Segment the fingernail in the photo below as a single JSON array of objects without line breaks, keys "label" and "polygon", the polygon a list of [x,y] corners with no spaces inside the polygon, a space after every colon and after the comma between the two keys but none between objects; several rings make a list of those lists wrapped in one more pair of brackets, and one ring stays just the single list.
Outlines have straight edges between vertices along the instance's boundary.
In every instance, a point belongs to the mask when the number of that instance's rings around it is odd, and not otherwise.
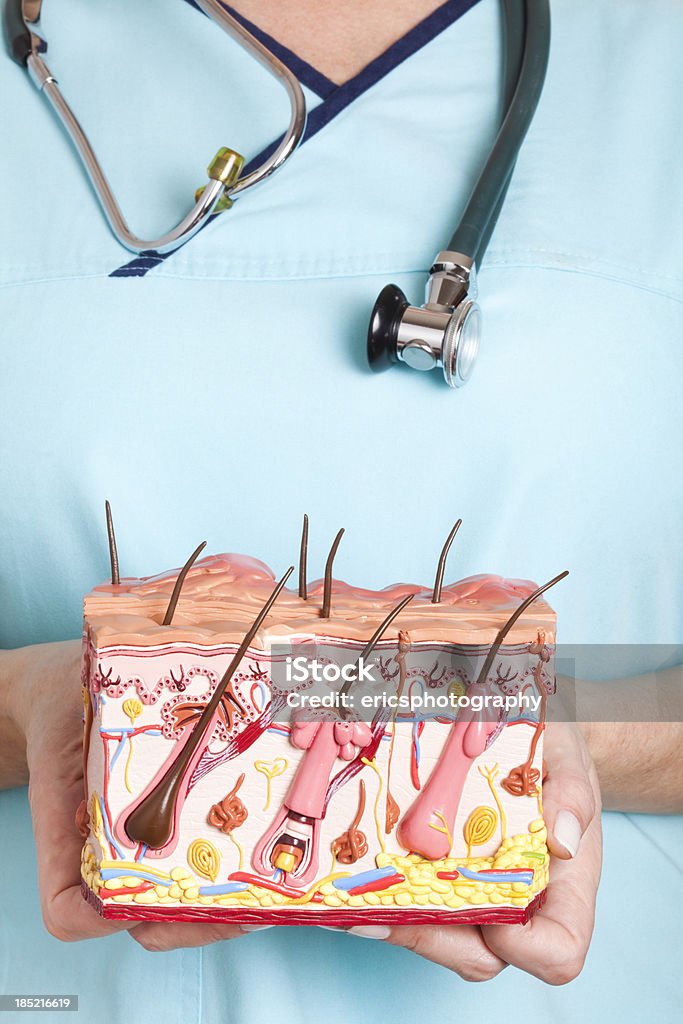
[{"label": "fingernail", "polygon": [[369,926],[357,926],[349,929],[349,933],[361,937],[378,940],[385,940],[391,935],[391,929],[386,926]]},{"label": "fingernail", "polygon": [[329,930],[335,932],[346,932],[347,929],[337,927],[329,926],[318,925],[318,927],[324,930]]},{"label": "fingernail", "polygon": [[579,821],[573,813],[567,810],[560,810],[556,816],[554,828],[554,836],[556,843],[560,845],[568,852],[571,857],[575,857],[578,851],[581,838],[581,827]]},{"label": "fingernail", "polygon": [[274,925],[241,925],[240,928],[243,932],[252,932],[269,929],[275,927]]}]

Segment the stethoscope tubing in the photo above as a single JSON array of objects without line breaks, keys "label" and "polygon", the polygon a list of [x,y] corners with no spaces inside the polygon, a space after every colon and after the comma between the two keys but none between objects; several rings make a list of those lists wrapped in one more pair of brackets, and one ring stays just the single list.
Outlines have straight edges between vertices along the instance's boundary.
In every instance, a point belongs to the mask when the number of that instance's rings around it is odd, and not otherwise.
[{"label": "stethoscope tubing", "polygon": [[514,53],[519,51],[519,26],[523,23],[524,44],[522,61],[511,101],[493,147],[447,248],[466,255],[479,266],[494,227],[519,151],[532,119],[542,92],[548,62],[550,42],[550,12],[548,0],[525,0],[525,10],[511,0],[504,0],[506,43],[506,79],[509,86],[511,70],[515,62]]},{"label": "stethoscope tubing", "polygon": [[[506,116],[513,98],[520,74],[524,54],[525,36],[525,0],[502,0],[503,46],[503,96],[501,124]],[[491,213],[474,258],[475,265],[480,269],[482,261],[505,201],[514,170],[514,164],[505,182],[495,207]]]}]

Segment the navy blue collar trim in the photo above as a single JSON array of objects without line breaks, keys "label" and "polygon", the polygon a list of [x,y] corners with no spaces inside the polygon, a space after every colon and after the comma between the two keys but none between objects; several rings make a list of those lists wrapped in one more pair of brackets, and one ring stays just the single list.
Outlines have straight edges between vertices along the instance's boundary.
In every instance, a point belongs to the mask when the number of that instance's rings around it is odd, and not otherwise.
[{"label": "navy blue collar trim", "polygon": [[[408,58],[427,44],[477,4],[480,0],[447,0],[443,4],[351,79],[341,85],[337,85],[275,40],[240,16],[225,4],[226,8],[237,17],[294,72],[302,83],[321,96],[322,102],[310,112],[301,145],[312,137],[355,100]],[[142,254],[112,272],[109,277],[142,277],[173,255],[178,249],[164,255],[153,251]],[[249,172],[274,151],[280,142],[279,137],[250,161],[244,169]],[[206,223],[212,223],[217,215],[213,215]],[[197,7],[193,0],[186,1]]]},{"label": "navy blue collar trim", "polygon": [[[262,43],[290,69],[302,84],[323,99],[327,98],[338,86],[314,67],[242,15],[228,4],[220,0],[221,6],[246,28],[253,35]],[[185,0],[193,7],[202,13],[201,9],[194,0]]]}]

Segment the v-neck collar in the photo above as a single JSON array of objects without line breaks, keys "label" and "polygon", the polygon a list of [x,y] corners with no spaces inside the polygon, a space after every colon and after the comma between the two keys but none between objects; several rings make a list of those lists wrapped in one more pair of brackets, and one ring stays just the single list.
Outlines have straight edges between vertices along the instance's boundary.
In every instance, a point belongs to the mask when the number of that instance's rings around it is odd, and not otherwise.
[{"label": "v-neck collar", "polygon": [[[222,0],[219,0],[220,5],[253,35],[291,71],[304,86],[324,100],[339,86],[308,62],[301,58],[294,52]],[[201,13],[203,13],[195,0],[184,1]]]},{"label": "v-neck collar", "polygon": [[[221,5],[278,57],[297,77],[302,84],[321,98],[321,102],[309,113],[305,131],[300,145],[304,144],[355,100],[416,52],[425,46],[477,4],[481,0],[447,0],[354,76],[342,84],[336,84],[311,65],[221,0]],[[186,243],[182,243],[170,253],[161,254],[151,250],[136,257],[113,271],[109,277],[142,277],[174,255]],[[281,135],[248,162],[244,169],[246,174],[264,161],[277,147],[282,139]],[[194,0],[184,0],[197,10],[201,11]],[[218,214],[213,214],[204,226],[212,222]]]}]

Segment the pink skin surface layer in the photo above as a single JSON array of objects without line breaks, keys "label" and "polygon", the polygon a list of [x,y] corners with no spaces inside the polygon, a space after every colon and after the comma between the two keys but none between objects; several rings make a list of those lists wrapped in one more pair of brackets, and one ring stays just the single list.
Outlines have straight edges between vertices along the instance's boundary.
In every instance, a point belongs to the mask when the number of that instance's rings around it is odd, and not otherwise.
[{"label": "pink skin surface layer", "polygon": [[269,858],[270,852],[280,835],[284,833],[289,811],[314,819],[308,852],[294,873],[285,875],[286,884],[301,886],[313,880],[317,874],[319,859],[319,825],[324,815],[325,801],[331,773],[337,758],[349,761],[355,756],[358,748],[363,748],[371,742],[372,734],[368,725],[357,722],[341,722],[299,721],[294,724],[290,737],[292,745],[306,751],[274,822],[255,846],[252,857],[252,863],[256,871],[270,875],[274,867]]},{"label": "pink skin surface layer", "polygon": [[[485,750],[489,738],[498,729],[498,722],[483,720],[470,711],[452,725],[443,750],[435,767],[419,795],[401,820],[397,832],[397,839],[405,849],[432,861],[447,858],[450,854],[455,821],[466,779],[472,764]],[[471,687],[470,695],[484,692],[484,687]]]},{"label": "pink skin surface layer", "polygon": [[[182,602],[171,626],[162,622],[178,573],[177,569],[152,577],[121,580],[119,584],[105,583],[93,589],[85,603],[86,619],[95,649],[121,644],[145,647],[167,642],[201,640],[211,644],[238,643],[249,624],[245,609],[263,601],[271,591],[275,579],[271,570],[259,560],[233,554],[208,556],[196,562],[185,579]],[[330,636],[365,640],[398,600],[413,593],[413,603],[401,613],[401,628],[414,634],[414,639],[453,640],[454,608],[464,613],[459,625],[463,642],[482,643],[482,629],[487,629],[494,638],[501,613],[512,610],[535,589],[533,582],[481,574],[444,586],[438,606],[432,603],[433,588],[399,582],[376,592],[335,579],[332,586],[333,612],[325,627]],[[283,590],[262,637],[266,646],[270,632],[280,637],[283,625],[287,632],[319,634],[320,626],[319,609],[324,587],[323,579],[309,583],[307,602],[302,601],[297,591]],[[550,616],[550,609],[542,603],[536,605],[537,613]],[[550,618],[541,625],[553,627]],[[430,636],[419,636],[427,630]]]}]

